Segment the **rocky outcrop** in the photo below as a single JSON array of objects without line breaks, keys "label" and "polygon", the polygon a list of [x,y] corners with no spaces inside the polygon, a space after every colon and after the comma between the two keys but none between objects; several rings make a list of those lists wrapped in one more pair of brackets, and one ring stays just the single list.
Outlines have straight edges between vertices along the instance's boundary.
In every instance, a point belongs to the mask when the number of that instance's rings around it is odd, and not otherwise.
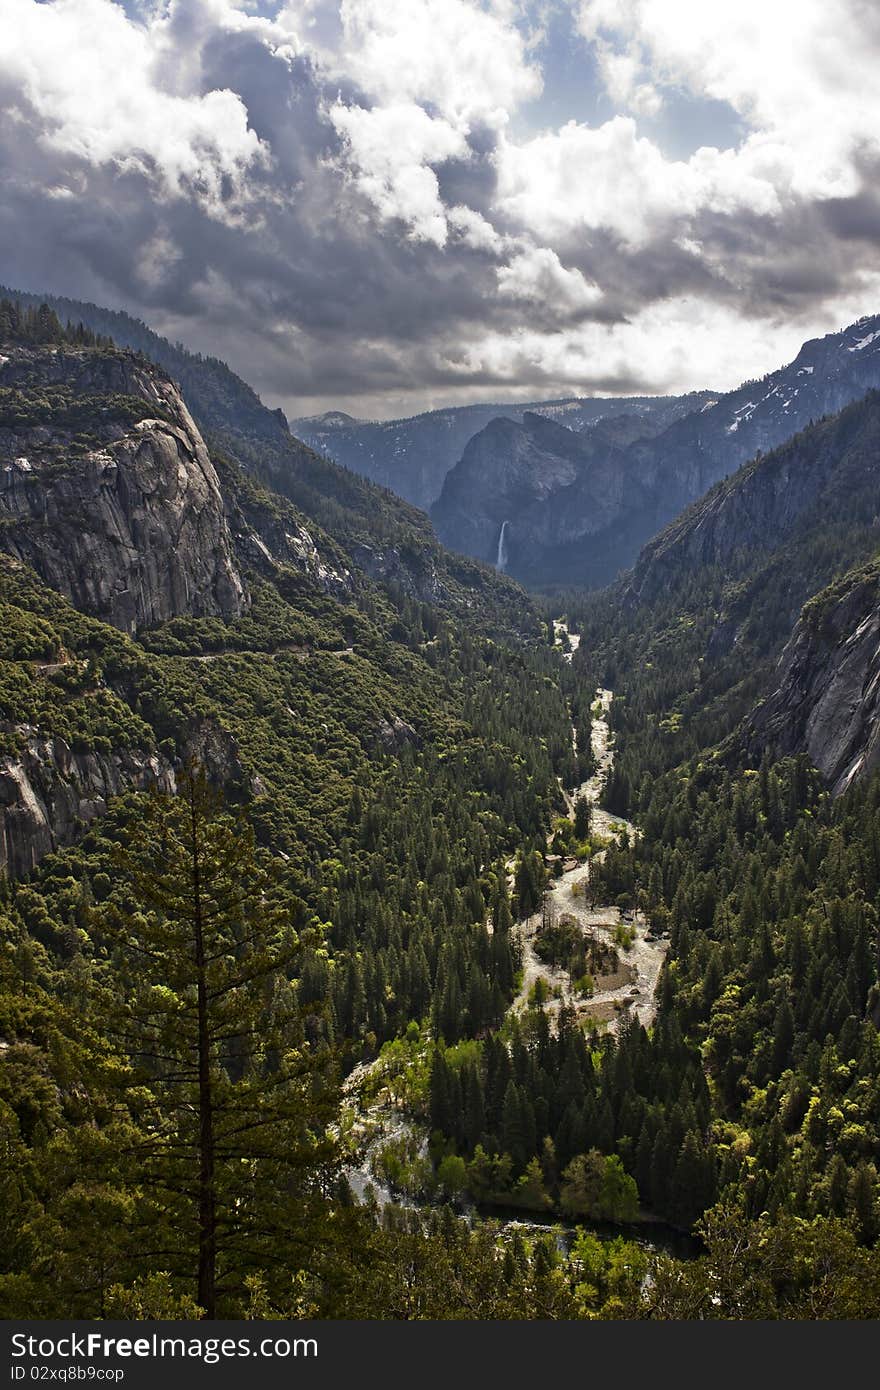
[{"label": "rocky outcrop", "polygon": [[763,452],[775,448],[815,421],[838,411],[880,385],[880,316],[862,320],[840,333],[807,343],[792,363],[765,378],[709,400],[664,428],[650,429],[650,420],[633,422],[629,439],[625,420],[601,422],[581,436],[552,435],[527,415],[521,424],[497,420],[472,441],[446,479],[442,494],[431,513],[441,539],[449,546],[490,562],[496,558],[500,529],[505,521],[510,573],[525,581],[604,584],[632,562],[647,540],[706,490]]},{"label": "rocky outcrop", "polygon": [[308,528],[302,525],[272,525],[240,531],[236,536],[236,550],[253,570],[275,577],[282,567],[291,567],[302,572],[324,592],[342,599],[352,596],[355,586],[351,572],[341,563],[331,564],[320,550]]},{"label": "rocky outcrop", "polygon": [[349,547],[352,558],[360,571],[375,582],[392,585],[419,601],[432,604],[444,604],[450,602],[450,594],[428,547],[417,551],[409,548],[405,555],[399,547],[374,545],[354,540]]},{"label": "rocky outcrop", "polygon": [[14,734],[19,747],[16,752],[0,756],[0,871],[15,879],[26,875],[49,853],[73,844],[91,822],[105,814],[111,799],[129,791],[175,792],[181,767],[191,761],[203,768],[210,781],[232,796],[254,794],[256,790],[244,770],[234,738],[209,719],[195,723],[186,742],[181,763],[173,763],[156,751],[120,747],[109,752],[75,751],[62,737],[45,735],[32,727],[4,725],[1,732]]},{"label": "rocky outcrop", "polygon": [[26,731],[26,742],[19,753],[0,758],[0,872],[5,871],[12,877],[20,877],[33,869],[46,854],[73,843],[89,823],[106,812],[109,799],[127,790],[174,790],[175,780],[172,767],[161,755],[126,749],[110,753],[74,752],[61,737],[44,737],[34,730]]},{"label": "rocky outcrop", "polygon": [[880,564],[875,563],[816,596],[806,607],[780,660],[771,696],[751,715],[747,739],[756,753],[768,748],[779,756],[805,751],[836,794],[880,767]]},{"label": "rocky outcrop", "polygon": [[240,751],[235,738],[212,719],[203,719],[193,722],[182,750],[181,766],[192,764],[203,770],[210,782],[223,790],[228,799],[247,799],[260,793],[259,779],[247,773],[241,760]]},{"label": "rocky outcrop", "polygon": [[421,748],[422,741],[415,728],[408,722],[397,715],[393,715],[389,718],[380,720],[378,727],[379,740],[384,750],[390,752],[396,752],[408,745],[417,748]]},{"label": "rocky outcrop", "polygon": [[516,576],[528,571],[531,556],[609,527],[623,508],[622,450],[598,429],[582,436],[545,417],[527,412],[521,425],[506,419],[496,419],[469,443],[459,465],[450,473],[432,517],[441,541],[489,563],[498,563],[501,528],[506,524],[502,559]]},{"label": "rocky outcrop", "polygon": [[323,592],[344,600],[350,599],[356,587],[355,579],[341,552],[325,537],[320,537],[320,543],[293,506],[267,492],[250,487],[236,486],[236,481],[230,478],[224,487],[229,523],[234,538],[236,554],[246,568],[269,578],[277,578],[279,571],[287,567],[298,570]]},{"label": "rocky outcrop", "polygon": [[99,349],[50,348],[41,350],[9,348],[0,367],[0,388],[9,388],[0,421],[0,544],[81,608],[130,633],[180,615],[235,617],[247,602],[236,563],[218,480],[204,443],[175,386],[160,371],[130,354]]}]

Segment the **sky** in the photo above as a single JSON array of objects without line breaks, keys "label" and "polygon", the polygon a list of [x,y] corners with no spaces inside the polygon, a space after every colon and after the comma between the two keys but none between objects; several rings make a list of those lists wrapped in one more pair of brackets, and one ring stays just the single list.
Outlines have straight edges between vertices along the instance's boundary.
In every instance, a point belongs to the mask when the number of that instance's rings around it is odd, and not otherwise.
[{"label": "sky", "polygon": [[730,388],[790,360],[802,342],[880,310],[880,6],[870,0],[405,0],[0,0],[0,281],[124,308],[194,350],[217,354],[291,417],[334,409],[378,419],[472,401]]}]

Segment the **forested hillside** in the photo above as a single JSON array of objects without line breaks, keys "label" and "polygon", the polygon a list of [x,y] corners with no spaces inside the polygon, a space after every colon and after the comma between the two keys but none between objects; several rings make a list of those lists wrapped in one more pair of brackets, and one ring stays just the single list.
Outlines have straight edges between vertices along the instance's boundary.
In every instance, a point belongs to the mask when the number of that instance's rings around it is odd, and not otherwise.
[{"label": "forested hillside", "polygon": [[[706,1118],[694,1127],[689,1192],[715,1189],[752,1216],[845,1217],[866,1247],[875,1247],[880,1227],[878,1104],[880,1097],[877,809],[880,786],[873,772],[872,625],[876,620],[876,562],[846,573],[876,551],[876,397],[871,395],[721,483],[648,547],[632,575],[597,601],[570,600],[573,621],[585,630],[572,667],[588,685],[613,686],[617,760],[604,792],[610,811],[636,820],[640,834],[610,849],[590,877],[598,893],[632,895],[671,942],[653,1045],[673,1026],[685,1056],[698,1059],[698,1081],[661,1110],[665,1126],[705,1098]],[[662,1205],[671,1161],[645,1126],[631,1148],[628,1106],[615,1121],[615,1144],[641,1192]],[[702,1135],[709,1164],[702,1179],[697,1163]],[[826,733],[807,741],[819,709]]]},{"label": "forested hillside", "polygon": [[[165,1114],[159,1141],[150,1116],[168,1084],[155,1042],[185,1062],[188,1035],[167,1038],[157,980],[166,989],[188,948],[171,930],[173,900],[186,886],[141,863],[160,832],[194,848],[175,810],[193,758],[244,822],[244,861],[222,806],[204,809],[211,898],[240,892],[240,912],[261,898],[276,904],[253,949],[262,963],[239,1003],[236,988],[222,1014],[236,1061],[216,1059],[218,1086],[277,1072],[282,1054],[311,1076],[345,1070],[432,1009],[451,1008],[465,1037],[501,1020],[516,970],[510,939],[485,927],[493,901],[506,893],[503,858],[539,835],[558,797],[556,776],[572,781],[570,728],[543,625],[520,593],[492,575],[424,604],[398,587],[379,588],[313,527],[320,548],[350,579],[328,583],[324,565],[303,565],[289,529],[303,518],[218,456],[227,522],[245,599],[238,616],[185,612],[126,634],[78,610],[16,558],[4,557],[2,573],[5,845],[12,875],[3,886],[4,983],[2,1087],[7,1182],[4,1296],[6,1309],[98,1314],[109,1288],[164,1269],[182,1290],[193,1228],[184,1197],[189,1179],[167,1168],[187,1126]],[[31,386],[25,419],[22,390],[7,387],[3,428],[12,458],[23,430],[42,428],[27,483],[48,500],[59,484],[49,445],[69,459],[68,425]],[[115,350],[42,314],[7,323],[7,340],[27,345],[30,374],[74,351],[101,365]],[[243,1237],[210,1306],[240,1310],[258,1250]],[[100,1211],[120,1218],[100,1249],[90,1244]],[[246,1042],[248,1008],[261,1009],[261,1048]],[[116,1025],[116,1007],[144,995],[144,1012]],[[333,1204],[320,1152],[308,1177]],[[166,1196],[142,1207],[136,1194],[155,1180]],[[279,529],[293,546],[290,560],[268,549]],[[499,641],[499,630],[522,634],[515,647]],[[88,436],[83,460],[107,442]],[[152,1241],[169,1253],[145,1262]],[[281,1090],[300,1095],[293,1070]],[[467,629],[453,615],[467,601]],[[150,974],[161,950],[169,967]]]},{"label": "forested hillside", "polygon": [[[851,526],[824,548],[812,530],[770,555],[738,640],[710,678],[700,673],[723,607],[749,594],[735,568],[686,573],[651,609],[623,597],[565,603],[578,647],[508,579],[442,552],[420,517],[322,459],[303,466],[289,497],[268,490],[250,456],[207,445],[170,379],[147,361],[45,311],[3,306],[0,439],[6,480],[0,536],[0,803],[6,871],[0,880],[0,1307],[8,1317],[846,1317],[878,1314],[878,786],[868,779],[835,801],[805,757],[758,757],[739,723],[764,688],[785,623],[766,624],[756,596],[773,606],[772,576],[818,585],[869,544],[869,530]],[[204,605],[204,588],[147,563],[155,530],[185,535],[175,565],[221,556],[234,603]],[[590,1012],[603,981],[631,981],[629,960],[650,934],[660,973],[657,999]],[[398,1128],[374,1155],[372,1177],[423,1210],[353,1197],[364,1133],[383,1106]],[[585,936],[547,903],[567,874],[615,926]],[[565,1239],[506,1223],[505,1210],[568,1223]],[[677,1239],[698,1232],[685,1260],[657,1254],[651,1232]],[[215,529],[174,532],[198,483],[197,515]],[[84,500],[75,538],[59,532],[69,497]],[[456,1213],[466,1192],[488,1218],[471,1224]],[[612,815],[576,791],[595,779]],[[118,552],[120,588],[96,582]],[[527,989],[527,948],[541,965]],[[617,742],[601,746],[607,717]]]}]

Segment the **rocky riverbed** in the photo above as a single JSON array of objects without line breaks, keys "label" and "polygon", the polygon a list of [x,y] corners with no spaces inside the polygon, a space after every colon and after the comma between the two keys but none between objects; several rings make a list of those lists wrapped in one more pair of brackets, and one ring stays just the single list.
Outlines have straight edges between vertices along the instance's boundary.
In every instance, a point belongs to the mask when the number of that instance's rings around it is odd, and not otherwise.
[{"label": "rocky riverbed", "polygon": [[[657,984],[669,942],[649,935],[649,924],[641,913],[623,914],[616,905],[594,905],[590,892],[590,860],[569,867],[549,885],[542,910],[516,926],[523,954],[523,980],[511,1009],[520,1014],[528,1008],[538,980],[543,980],[549,997],[543,1006],[552,1020],[564,1005],[573,1006],[585,1024],[599,1024],[614,1032],[624,1016],[632,1013],[647,1027],[654,1021]],[[628,947],[616,946],[621,967],[611,975],[596,977],[594,992],[588,999],[576,991],[567,971],[541,961],[534,947],[546,918],[572,917],[587,938],[612,944],[623,928],[632,939]],[[613,691],[601,687],[596,693],[591,735],[594,770],[591,776],[571,794],[564,793],[570,817],[577,799],[584,798],[592,804],[592,835],[608,840],[637,835],[635,826],[597,806],[614,761],[614,742],[608,718],[613,700]],[[580,635],[569,631],[563,619],[553,622],[557,638],[568,645],[563,657],[570,661],[580,642]],[[591,862],[600,863],[605,851],[599,850]]]},{"label": "rocky riverbed", "polygon": [[[510,1011],[521,1015],[530,1008],[536,982],[543,979],[547,996],[542,1006],[553,1023],[563,1005],[572,1005],[585,1026],[598,1026],[615,1032],[622,1018],[633,1015],[647,1028],[654,1021],[656,988],[669,943],[648,935],[649,924],[640,912],[624,915],[616,904],[594,904],[590,892],[591,863],[600,862],[606,850],[600,849],[591,859],[571,865],[548,885],[544,909],[514,926],[522,948],[522,983]],[[356,1067],[343,1087],[350,1101],[351,1136],[359,1148],[358,1158],[346,1169],[349,1182],[360,1201],[370,1192],[382,1207],[390,1202],[414,1206],[420,1202],[392,1191],[376,1170],[376,1161],[387,1145],[401,1142],[425,1155],[426,1138],[418,1125],[407,1113],[393,1076],[382,1059]],[[588,998],[577,992],[567,971],[542,961],[534,948],[546,917],[558,919],[565,915],[575,920],[586,937],[615,948],[618,963],[612,973],[595,976],[593,993]],[[593,803],[592,836],[607,840],[636,835],[636,826],[597,807],[598,801],[614,762],[614,742],[608,718],[614,697],[611,689],[597,690],[591,732],[594,772],[574,793],[564,793],[570,816],[580,796]],[[571,658],[581,639],[557,619],[556,635],[568,634],[567,660]],[[624,927],[631,942],[625,947],[614,941]],[[514,860],[507,865],[512,874]]]}]

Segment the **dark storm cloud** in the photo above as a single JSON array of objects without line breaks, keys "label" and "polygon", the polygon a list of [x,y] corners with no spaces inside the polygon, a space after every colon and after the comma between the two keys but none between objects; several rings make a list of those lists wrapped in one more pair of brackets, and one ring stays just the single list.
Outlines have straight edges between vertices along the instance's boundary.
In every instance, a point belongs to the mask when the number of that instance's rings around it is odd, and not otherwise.
[{"label": "dark storm cloud", "polygon": [[[787,194],[771,214],[731,196],[728,211],[663,202],[663,187],[645,190],[659,207],[633,242],[618,225],[583,225],[574,215],[547,235],[499,196],[499,157],[513,137],[479,116],[458,127],[462,147],[446,159],[412,156],[410,172],[436,174],[436,204],[449,223],[443,245],[419,233],[383,162],[385,150],[372,151],[373,165],[360,165],[333,118],[334,102],[369,114],[376,102],[342,72],[329,77],[315,60],[260,28],[220,24],[216,6],[195,1],[170,10],[154,72],[157,89],[186,101],[224,92],[237,94],[261,149],[243,172],[226,160],[216,196],[185,167],[172,188],[146,154],[132,161],[79,152],[75,140],[52,142],[55,123],[30,103],[19,82],[0,80],[0,108],[15,115],[0,122],[2,279],[124,307],[199,350],[215,352],[293,414],[314,403],[375,397],[377,414],[390,395],[469,397],[489,386],[525,396],[572,383],[585,392],[649,390],[667,386],[664,347],[650,357],[636,335],[631,362],[605,351],[602,334],[628,330],[646,310],[684,300],[753,320],[807,322],[823,305],[848,291],[856,273],[880,272],[880,201],[874,191],[877,170],[865,155],[859,167],[863,186],[849,198]],[[621,163],[621,195],[640,194],[638,166]],[[580,330],[596,335],[573,361],[565,347]],[[438,128],[444,125],[443,105],[421,105]],[[564,173],[556,195],[563,214],[568,193]]]},{"label": "dark storm cloud", "polygon": [[[373,210],[341,172],[342,146],[308,60],[281,60],[249,34],[214,34],[202,50],[202,89],[232,88],[244,98],[251,126],[271,150],[271,166],[251,173],[245,216],[222,222],[193,199],[157,199],[150,177],[53,154],[39,142],[39,121],[32,110],[23,123],[0,134],[6,196],[0,211],[6,247],[3,275],[19,284],[108,300],[178,331],[197,347],[216,351],[219,337],[232,364],[263,389],[291,400],[302,394],[384,390],[402,378],[417,386],[415,370],[404,366],[413,344],[433,335],[449,336],[484,316],[494,282],[494,261],[481,252],[377,235]],[[441,174],[455,201],[487,202],[495,181],[487,132],[474,136],[475,160],[448,164]],[[57,183],[76,190],[74,196],[46,196]],[[500,323],[513,312],[498,305]]]},{"label": "dark storm cloud", "polygon": [[494,162],[497,139],[496,133],[488,128],[478,128],[469,132],[467,140],[468,154],[466,158],[448,160],[437,169],[440,196],[446,206],[465,205],[491,219],[493,198],[497,184],[497,174]]},{"label": "dark storm cloud", "polygon": [[684,294],[698,294],[716,298],[725,297],[725,286],[706,260],[664,235],[636,248],[629,247],[619,235],[603,229],[593,231],[579,243],[567,242],[562,251],[564,263],[580,270],[586,278],[600,284],[605,290],[603,298],[590,312],[590,317],[605,323],[624,322],[646,304]]},{"label": "dark storm cloud", "polygon": [[874,192],[863,190],[849,199],[797,200],[773,217],[742,209],[733,214],[704,212],[685,221],[681,237],[672,240],[664,230],[645,245],[631,248],[621,238],[603,230],[594,231],[583,244],[564,247],[563,260],[607,289],[605,297],[588,316],[611,323],[627,320],[648,304],[686,295],[744,310],[749,316],[760,317],[782,311],[796,319],[810,314],[816,306],[845,292],[853,277],[852,240],[866,242],[859,261],[864,270],[880,270],[880,200]]},{"label": "dark storm cloud", "polygon": [[[39,125],[32,111],[17,126],[3,125],[0,141],[5,196],[0,205],[5,278],[20,284],[112,299],[152,318],[197,319],[201,338],[212,337],[219,323],[254,335],[242,366],[261,379],[264,367],[272,388],[290,394],[322,381],[332,392],[336,373],[342,386],[375,372],[379,358],[372,348],[363,369],[357,362],[359,335],[371,333],[380,320],[398,339],[415,337],[426,322],[451,321],[474,307],[474,294],[466,277],[452,274],[435,249],[375,237],[368,210],[324,161],[340,154],[338,136],[319,112],[319,97],[305,63],[288,70],[252,40],[233,35],[231,64],[243,86],[260,93],[254,104],[261,133],[273,150],[273,167],[254,181],[246,223],[223,223],[187,198],[158,201],[146,175],[95,166],[47,151],[34,135]],[[291,323],[316,342],[318,353],[298,351],[286,327]],[[212,63],[229,77],[220,42],[213,45]],[[443,281],[443,294],[432,298],[430,286],[439,273]]]},{"label": "dark storm cloud", "polygon": [[[716,274],[715,291],[720,298],[735,297],[751,316],[781,311],[797,319],[809,315],[815,306],[843,294],[853,279],[853,257],[840,224],[863,199],[861,193],[857,198],[841,200],[837,216],[829,215],[829,200],[800,200],[774,218],[743,212],[736,218],[707,217],[695,231]],[[868,248],[862,262],[862,270],[880,269],[880,243]]]},{"label": "dark storm cloud", "polygon": [[824,202],[821,211],[822,218],[829,235],[842,241],[861,241],[877,246],[880,242],[880,162],[868,159],[860,162],[863,185],[857,194],[849,197],[830,198]]}]

